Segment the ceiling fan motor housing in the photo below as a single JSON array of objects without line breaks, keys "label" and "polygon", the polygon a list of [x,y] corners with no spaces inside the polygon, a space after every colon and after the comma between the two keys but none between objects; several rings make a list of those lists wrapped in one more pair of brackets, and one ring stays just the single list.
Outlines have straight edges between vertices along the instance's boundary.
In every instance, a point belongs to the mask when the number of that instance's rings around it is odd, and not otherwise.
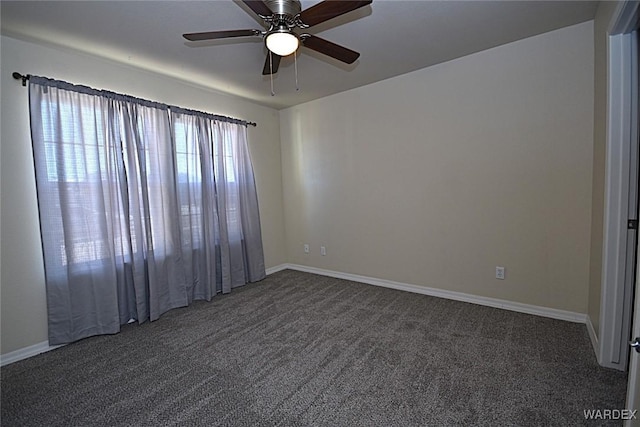
[{"label": "ceiling fan motor housing", "polygon": [[295,25],[295,18],[301,11],[301,4],[299,0],[265,0],[265,3],[269,9],[273,12],[274,16],[280,18],[279,20],[285,22],[291,26]]}]

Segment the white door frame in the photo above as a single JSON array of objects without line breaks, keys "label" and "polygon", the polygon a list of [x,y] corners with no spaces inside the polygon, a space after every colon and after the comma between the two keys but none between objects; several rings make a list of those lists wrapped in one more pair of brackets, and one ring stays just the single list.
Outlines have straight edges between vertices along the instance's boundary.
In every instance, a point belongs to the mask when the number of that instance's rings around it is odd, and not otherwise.
[{"label": "white door frame", "polygon": [[636,34],[630,33],[638,27],[638,1],[624,1],[618,5],[609,28],[608,53],[607,157],[606,166],[603,264],[602,275],[598,360],[601,365],[625,371],[627,369],[629,350],[627,334],[631,326],[631,297],[635,280],[632,269],[628,262],[629,234],[627,227],[629,204],[630,176],[637,176],[636,166],[629,161],[632,144],[637,144],[638,115],[637,94],[637,86],[638,82],[637,57],[633,50],[637,48]]}]

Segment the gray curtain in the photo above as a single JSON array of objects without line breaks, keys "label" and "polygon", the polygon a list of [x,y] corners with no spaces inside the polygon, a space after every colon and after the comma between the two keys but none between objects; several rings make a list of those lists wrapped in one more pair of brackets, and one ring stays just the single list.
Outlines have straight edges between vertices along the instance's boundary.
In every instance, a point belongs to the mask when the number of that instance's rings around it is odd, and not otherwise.
[{"label": "gray curtain", "polygon": [[246,138],[246,124],[236,120],[227,121],[215,116],[39,77],[31,77],[29,87],[31,126],[45,268],[50,345],[68,343],[88,336],[118,332],[121,325],[130,321],[156,320],[166,310],[187,305],[194,299],[209,300],[218,293],[264,278],[265,272],[256,190]]}]

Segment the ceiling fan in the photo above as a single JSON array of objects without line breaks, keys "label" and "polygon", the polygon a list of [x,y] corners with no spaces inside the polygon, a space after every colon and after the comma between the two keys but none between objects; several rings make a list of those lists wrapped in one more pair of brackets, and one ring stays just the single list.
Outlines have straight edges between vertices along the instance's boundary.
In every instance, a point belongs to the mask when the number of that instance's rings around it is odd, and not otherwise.
[{"label": "ceiling fan", "polygon": [[359,53],[316,36],[306,33],[298,34],[294,28],[305,29],[350,12],[372,3],[372,0],[326,0],[302,11],[300,0],[241,0],[245,4],[263,20],[268,30],[249,29],[192,33],[183,34],[184,38],[190,41],[199,41],[239,37],[263,37],[265,44],[269,51],[265,63],[262,74],[267,75],[277,72],[281,58],[295,52],[300,45],[348,64],[353,63],[360,55]]}]

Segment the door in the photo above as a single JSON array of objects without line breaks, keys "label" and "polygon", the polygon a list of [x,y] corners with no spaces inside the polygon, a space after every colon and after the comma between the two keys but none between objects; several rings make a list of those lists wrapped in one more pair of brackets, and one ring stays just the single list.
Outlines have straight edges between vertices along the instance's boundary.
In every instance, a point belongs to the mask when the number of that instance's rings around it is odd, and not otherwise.
[{"label": "door", "polygon": [[608,89],[609,93],[607,127],[607,160],[605,230],[603,261],[602,294],[600,321],[600,344],[598,360],[604,366],[626,371],[630,353],[628,343],[631,330],[634,288],[636,276],[636,269],[638,189],[637,90],[638,86],[637,63],[637,33],[633,31],[609,36],[609,76]]},{"label": "door", "polygon": [[[624,287],[621,304],[622,314],[619,319],[618,329],[620,333],[619,339],[621,343],[617,355],[620,366],[626,369],[626,361],[630,356],[627,345],[628,339],[631,335],[634,309],[634,289],[636,289],[638,264],[638,251],[639,197],[638,191],[639,183],[640,157],[639,153],[640,145],[637,129],[632,128],[638,124],[633,122],[630,136],[631,142],[629,149],[629,181],[627,242]],[[631,74],[637,76],[637,37],[631,37]],[[638,100],[637,96],[631,100],[631,114],[638,114]],[[638,88],[637,78],[632,78],[632,91],[637,92]]]},{"label": "door", "polygon": [[[636,347],[635,350],[630,350],[629,362],[627,396],[626,407],[630,412],[628,419],[624,425],[628,427],[640,427],[640,347]],[[635,295],[633,306],[633,318],[631,330],[632,343],[640,344],[640,268],[636,268]],[[640,85],[636,84],[635,91],[635,113],[637,118],[632,134],[635,133],[632,137],[636,140],[638,146],[640,146],[640,131],[637,129],[640,122],[640,108],[637,107],[640,102]],[[636,56],[634,61],[635,66],[634,73],[638,76],[638,40],[636,32],[634,52]],[[640,246],[639,244],[637,253],[640,253]],[[638,265],[636,259],[636,266]]]}]

